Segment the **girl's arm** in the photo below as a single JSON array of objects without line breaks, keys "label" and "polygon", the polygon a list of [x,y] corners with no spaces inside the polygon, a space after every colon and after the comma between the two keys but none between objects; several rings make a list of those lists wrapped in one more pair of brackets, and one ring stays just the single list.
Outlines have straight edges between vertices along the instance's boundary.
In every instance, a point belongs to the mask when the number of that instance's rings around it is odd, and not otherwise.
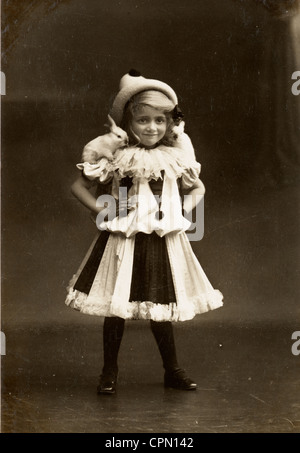
[{"label": "girl's arm", "polygon": [[102,207],[97,207],[96,204],[96,199],[92,194],[90,191],[91,187],[93,186],[93,182],[82,176],[79,177],[79,178],[75,180],[71,187],[71,193],[87,208],[97,214],[104,208]]},{"label": "girl's arm", "polygon": [[198,177],[194,184],[189,190],[186,194],[187,196],[184,197],[184,207],[183,205],[184,210],[188,213],[190,213],[203,198],[205,193],[205,189],[204,185]]}]

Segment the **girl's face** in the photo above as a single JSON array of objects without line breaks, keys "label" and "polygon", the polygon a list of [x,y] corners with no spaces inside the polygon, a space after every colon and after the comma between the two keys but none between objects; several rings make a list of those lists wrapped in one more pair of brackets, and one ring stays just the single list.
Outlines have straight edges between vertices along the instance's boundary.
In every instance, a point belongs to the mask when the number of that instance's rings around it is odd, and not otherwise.
[{"label": "girl's face", "polygon": [[133,114],[131,122],[131,127],[133,131],[139,138],[141,144],[147,147],[152,147],[163,138],[166,132],[167,128],[167,119],[165,114],[158,110],[152,107],[144,105],[146,106],[140,106]]}]

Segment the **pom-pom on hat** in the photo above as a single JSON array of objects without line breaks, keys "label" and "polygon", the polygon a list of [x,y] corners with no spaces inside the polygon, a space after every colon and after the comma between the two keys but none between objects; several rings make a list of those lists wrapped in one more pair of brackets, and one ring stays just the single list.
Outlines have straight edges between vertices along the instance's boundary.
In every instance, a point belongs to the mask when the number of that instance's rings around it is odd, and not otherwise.
[{"label": "pom-pom on hat", "polygon": [[130,99],[136,94],[146,90],[156,90],[161,92],[165,94],[174,104],[174,109],[178,102],[176,94],[172,88],[165,83],[158,80],[144,78],[138,71],[132,69],[120,79],[120,90],[116,96],[113,103],[110,114],[115,121],[117,125],[120,125],[123,115],[125,106]]}]

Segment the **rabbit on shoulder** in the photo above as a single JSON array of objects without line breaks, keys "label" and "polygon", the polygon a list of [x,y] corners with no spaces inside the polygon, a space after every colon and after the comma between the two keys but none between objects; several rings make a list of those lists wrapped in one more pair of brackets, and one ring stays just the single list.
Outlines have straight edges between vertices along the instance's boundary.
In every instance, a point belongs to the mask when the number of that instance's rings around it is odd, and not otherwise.
[{"label": "rabbit on shoulder", "polygon": [[128,135],[122,128],[118,127],[112,117],[108,114],[108,125],[110,132],[101,136],[99,136],[88,143],[85,146],[83,150],[82,157],[83,162],[88,162],[92,164],[98,162],[100,158],[105,157],[109,160],[112,160],[114,154],[117,149],[128,145]]},{"label": "rabbit on shoulder", "polygon": [[173,146],[177,147],[185,151],[186,154],[189,159],[194,160],[196,159],[195,154],[194,148],[190,138],[184,131],[185,127],[185,122],[183,121],[179,121],[181,122],[177,125],[173,127]]}]

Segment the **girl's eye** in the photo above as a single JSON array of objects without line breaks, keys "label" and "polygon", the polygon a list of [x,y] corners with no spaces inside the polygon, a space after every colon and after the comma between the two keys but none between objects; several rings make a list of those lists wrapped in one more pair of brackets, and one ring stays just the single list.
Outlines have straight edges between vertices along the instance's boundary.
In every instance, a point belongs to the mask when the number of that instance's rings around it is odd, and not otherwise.
[{"label": "girl's eye", "polygon": [[[136,120],[138,124],[146,124],[146,123],[151,120],[149,120],[146,118],[139,118]],[[163,124],[165,122],[165,118],[161,117],[162,118],[156,118],[155,121],[157,124]]]}]

